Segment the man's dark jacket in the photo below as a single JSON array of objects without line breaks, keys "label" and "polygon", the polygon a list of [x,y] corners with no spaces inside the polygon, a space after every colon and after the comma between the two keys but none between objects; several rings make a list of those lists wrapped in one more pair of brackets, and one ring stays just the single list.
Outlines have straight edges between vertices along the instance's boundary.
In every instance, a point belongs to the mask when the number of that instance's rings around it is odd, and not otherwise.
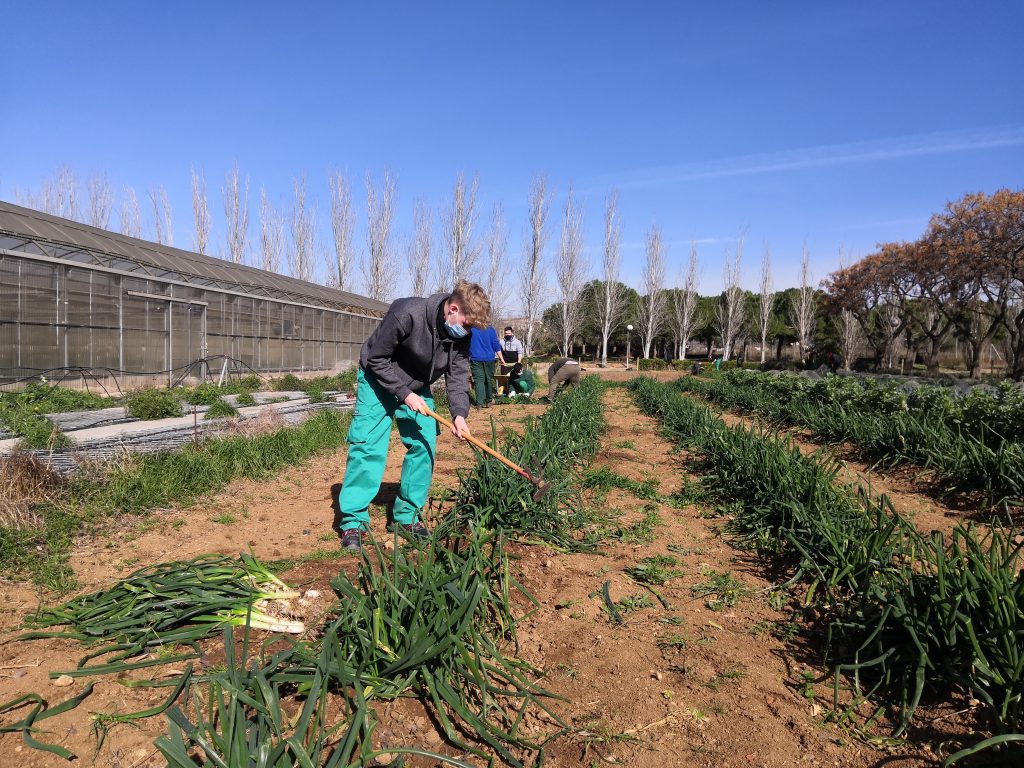
[{"label": "man's dark jacket", "polygon": [[384,388],[402,402],[409,393],[418,392],[444,375],[451,415],[469,417],[469,333],[462,339],[450,339],[443,325],[442,308],[450,294],[440,293],[426,298],[413,297],[396,300],[391,306],[380,324],[363,345],[360,355],[360,367],[371,373]]}]

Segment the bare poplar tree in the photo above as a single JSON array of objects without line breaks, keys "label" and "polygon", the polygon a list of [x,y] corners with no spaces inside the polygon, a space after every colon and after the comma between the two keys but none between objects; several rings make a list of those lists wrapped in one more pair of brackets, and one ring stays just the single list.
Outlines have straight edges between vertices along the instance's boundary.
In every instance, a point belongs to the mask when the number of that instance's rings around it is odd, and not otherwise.
[{"label": "bare poplar tree", "polygon": [[329,269],[333,285],[341,290],[350,290],[352,266],[355,260],[355,253],[353,237],[354,221],[351,187],[341,170],[334,170],[327,175],[331,196],[331,221],[335,254]]},{"label": "bare poplar tree", "polygon": [[862,341],[862,331],[859,323],[851,310],[843,309],[840,314],[837,321],[840,351],[843,362],[843,369],[849,371],[858,356]]},{"label": "bare poplar tree", "polygon": [[75,174],[67,165],[58,168],[52,179],[48,178],[43,180],[38,194],[33,193],[29,190],[15,190],[15,199],[21,205],[53,215],[74,220],[80,220],[78,201],[78,183]]},{"label": "bare poplar tree", "polygon": [[172,213],[168,196],[165,188],[161,185],[148,191],[152,203],[154,216],[154,239],[158,244],[173,245]]},{"label": "bare poplar tree", "polygon": [[388,301],[394,288],[395,272],[392,259],[391,230],[393,220],[396,188],[395,182],[389,171],[385,170],[382,184],[379,190],[375,188],[373,181],[368,173],[366,180],[368,225],[367,230],[367,257],[364,267],[364,279],[368,297],[380,301]]},{"label": "bare poplar tree", "polygon": [[113,205],[113,191],[109,180],[104,173],[93,173],[87,181],[87,195],[88,193],[86,223],[96,227],[107,229]]},{"label": "bare poplar tree", "polygon": [[411,296],[427,296],[433,245],[433,238],[431,216],[431,211],[422,200],[417,200],[414,205],[414,233],[408,249],[408,265],[411,282]]},{"label": "bare poplar tree", "polygon": [[802,252],[800,278],[800,285],[796,299],[791,315],[791,322],[797,332],[801,364],[806,360],[813,337],[815,327],[816,313],[814,290],[811,284],[810,259],[809,251],[805,243]]},{"label": "bare poplar tree", "polygon": [[579,295],[584,283],[587,267],[583,254],[582,211],[575,199],[573,189],[570,185],[566,199],[556,267],[556,280],[561,301],[560,328],[562,338],[560,347],[565,355],[569,354],[573,337],[577,334],[581,324],[580,301]]},{"label": "bare poplar tree", "polygon": [[[80,220],[80,213],[78,199],[78,183],[75,173],[65,164],[58,169],[52,182],[44,182],[44,191],[43,195],[55,215],[74,220]],[[45,188],[50,185],[49,191]]]},{"label": "bare poplar tree", "polygon": [[649,358],[653,342],[663,326],[665,298],[664,288],[665,276],[665,262],[661,231],[657,225],[653,225],[646,234],[645,259],[641,278],[644,295],[641,299],[638,318],[643,346],[643,355],[645,359]]},{"label": "bare poplar tree", "polygon": [[687,345],[693,329],[699,296],[697,290],[699,276],[698,259],[698,251],[696,242],[691,242],[690,254],[686,274],[682,281],[682,285],[673,304],[675,331],[679,346],[677,354],[678,359],[685,360],[686,356]]},{"label": "bare poplar tree", "polygon": [[547,221],[550,205],[550,198],[545,177],[537,176],[531,186],[528,217],[529,229],[524,248],[524,256],[520,271],[520,297],[526,316],[527,325],[525,343],[526,357],[532,354],[535,329],[544,303],[543,282],[545,269],[544,252],[548,235],[547,228]]},{"label": "bare poplar tree", "polygon": [[741,236],[738,240],[732,259],[727,255],[723,270],[723,293],[716,310],[716,325],[723,344],[722,360],[726,361],[730,359],[732,347],[743,328],[746,320],[743,290],[741,286],[741,267],[744,238]]},{"label": "bare poplar tree", "polygon": [[120,217],[120,227],[121,233],[131,237],[142,238],[142,232],[141,213],[137,195],[133,187],[129,186],[124,186],[124,199],[121,206]]},{"label": "bare poplar tree", "polygon": [[313,276],[315,261],[315,208],[308,200],[307,178],[304,173],[300,178],[293,178],[294,200],[292,206],[289,226],[291,239],[288,255],[288,265],[291,276],[303,280],[310,281]]},{"label": "bare poplar tree", "polygon": [[758,314],[761,344],[761,364],[766,362],[766,350],[768,333],[775,302],[774,286],[771,263],[771,251],[769,245],[765,243],[763,252],[759,291]]},{"label": "bare poplar tree", "polygon": [[193,247],[196,252],[206,254],[208,248],[211,225],[211,218],[209,210],[206,186],[205,172],[201,169],[197,172],[195,168],[191,168],[192,204],[194,218],[194,232]]},{"label": "bare poplar tree", "polygon": [[281,265],[281,257],[284,250],[284,222],[282,216],[269,200],[265,189],[261,188],[260,209],[260,223],[261,269],[272,272],[279,272]]},{"label": "bare poplar tree", "polygon": [[232,262],[238,264],[244,262],[248,248],[249,214],[248,204],[249,186],[249,178],[242,179],[237,161],[225,176],[225,181],[222,189],[226,223],[227,250]]},{"label": "bare poplar tree", "polygon": [[605,200],[604,233],[602,257],[602,279],[596,284],[595,295],[596,318],[601,334],[601,366],[606,368],[609,338],[619,324],[624,306],[623,286],[619,281],[621,226],[617,208],[618,200],[617,192],[611,192]]},{"label": "bare poplar tree", "polygon": [[505,319],[506,284],[507,270],[506,258],[508,239],[508,232],[504,219],[504,212],[502,202],[496,202],[492,211],[491,225],[487,238],[488,271],[485,289],[491,301],[491,316],[495,323]]},{"label": "bare poplar tree", "polygon": [[473,232],[476,222],[476,199],[479,177],[475,174],[468,189],[462,173],[457,176],[450,208],[442,214],[442,230],[449,264],[448,275],[442,274],[444,287],[448,287],[447,279],[451,279],[453,285],[462,279],[470,279],[480,252],[478,244],[474,242]]}]

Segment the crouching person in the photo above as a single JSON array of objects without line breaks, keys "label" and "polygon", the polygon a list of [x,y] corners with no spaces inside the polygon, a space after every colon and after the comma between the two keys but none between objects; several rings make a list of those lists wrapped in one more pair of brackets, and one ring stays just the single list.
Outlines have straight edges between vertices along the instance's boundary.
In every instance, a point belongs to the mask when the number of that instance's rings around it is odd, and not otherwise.
[{"label": "crouching person", "polygon": [[536,384],[532,371],[526,368],[522,362],[517,362],[511,368],[505,390],[505,396],[515,398],[519,397],[530,398],[534,392]]},{"label": "crouching person", "polygon": [[355,410],[347,439],[349,447],[339,502],[343,549],[358,551],[370,523],[368,507],[379,491],[385,470],[392,420],[396,423],[406,452],[402,467],[399,491],[393,507],[393,521],[387,528],[423,539],[431,534],[419,517],[427,501],[435,460],[437,422],[426,411],[435,408],[430,386],[444,375],[455,436],[463,439],[470,434],[466,421],[469,411],[469,329],[487,327],[491,303],[480,285],[460,281],[451,294],[441,293],[425,298],[406,298],[395,301],[360,351]]}]

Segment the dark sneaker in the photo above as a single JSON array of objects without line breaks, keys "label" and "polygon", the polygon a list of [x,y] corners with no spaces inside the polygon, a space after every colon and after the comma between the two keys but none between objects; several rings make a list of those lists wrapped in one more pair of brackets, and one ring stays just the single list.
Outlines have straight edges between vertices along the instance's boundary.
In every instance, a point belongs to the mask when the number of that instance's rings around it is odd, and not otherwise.
[{"label": "dark sneaker", "polygon": [[395,532],[397,530],[400,535],[407,535],[413,538],[420,539],[426,539],[431,536],[431,532],[420,520],[412,524],[397,524],[393,522],[388,524],[387,528],[389,532]]},{"label": "dark sneaker", "polygon": [[364,535],[363,530],[359,528],[343,529],[342,536],[342,549],[349,551],[358,551],[362,549],[362,542]]}]

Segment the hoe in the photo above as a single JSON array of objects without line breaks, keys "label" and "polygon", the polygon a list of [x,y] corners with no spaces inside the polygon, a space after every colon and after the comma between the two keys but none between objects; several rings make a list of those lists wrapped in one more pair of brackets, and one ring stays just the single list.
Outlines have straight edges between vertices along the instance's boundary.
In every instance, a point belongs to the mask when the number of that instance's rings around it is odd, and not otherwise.
[{"label": "hoe", "polygon": [[[550,484],[533,475],[483,442],[470,435],[465,438],[475,446],[504,464],[532,483],[537,488],[532,496],[534,503],[539,501],[550,491]],[[427,414],[449,429],[454,429],[452,423],[432,410],[428,408]]]}]

